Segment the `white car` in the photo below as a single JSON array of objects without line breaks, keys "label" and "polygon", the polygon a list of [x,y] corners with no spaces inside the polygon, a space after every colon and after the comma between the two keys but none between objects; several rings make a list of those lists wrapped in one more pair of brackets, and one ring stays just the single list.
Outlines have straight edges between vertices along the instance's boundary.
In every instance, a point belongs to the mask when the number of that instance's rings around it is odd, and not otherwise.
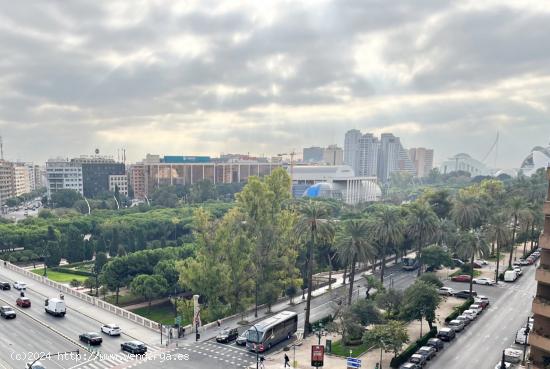
[{"label": "white car", "polygon": [[119,326],[115,324],[106,324],[101,327],[101,332],[108,334],[110,336],[115,336],[120,335],[122,331],[121,330]]},{"label": "white car", "polygon": [[[507,369],[511,368],[511,363],[505,361],[504,364],[505,364],[505,368]],[[495,367],[495,369],[501,369],[502,367],[502,363],[500,362],[498,362]]]},{"label": "white car", "polygon": [[482,259],[478,260],[475,260],[476,263],[483,265],[488,265],[488,262],[486,260]]},{"label": "white car", "polygon": [[491,304],[490,303],[489,298],[487,296],[483,295],[478,295],[474,300],[476,303],[477,301],[475,300],[479,300],[483,302],[486,302],[487,305]]},{"label": "white car", "polygon": [[472,310],[468,309],[461,314],[471,318],[473,320],[475,320],[477,318],[477,314],[478,315],[476,310]]},{"label": "white car", "polygon": [[27,286],[26,283],[20,282],[14,282],[13,286],[15,290],[16,289],[21,291],[25,291]]},{"label": "white car", "polygon": [[470,304],[469,310],[475,310],[479,316],[482,313],[483,309],[483,307],[481,305],[477,304],[472,304],[471,306]]},{"label": "white car", "polygon": [[454,295],[456,291],[452,288],[450,287],[442,287],[438,289],[438,294],[443,295],[449,296],[453,296]]},{"label": "white car", "polygon": [[519,267],[514,267],[513,270],[518,274],[516,275],[521,276],[522,274],[522,269]]},{"label": "white car", "polygon": [[474,284],[486,285],[490,285],[491,286],[495,284],[495,282],[491,279],[485,277],[481,277],[479,278],[474,278],[473,281]]},{"label": "white car", "polygon": [[523,327],[519,329],[516,335],[515,342],[517,344],[526,345],[528,341],[528,334],[526,337],[526,329],[527,328]]}]

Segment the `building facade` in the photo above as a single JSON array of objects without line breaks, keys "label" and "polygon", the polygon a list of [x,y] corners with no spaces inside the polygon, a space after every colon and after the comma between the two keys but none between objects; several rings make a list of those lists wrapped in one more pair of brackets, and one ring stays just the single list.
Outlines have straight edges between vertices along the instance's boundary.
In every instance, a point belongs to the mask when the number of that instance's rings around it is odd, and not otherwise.
[{"label": "building facade", "polygon": [[82,165],[79,163],[73,162],[66,159],[59,158],[57,159],[49,159],[46,163],[47,191],[49,198],[51,194],[63,189],[69,189],[74,190],[83,195],[83,186]]},{"label": "building facade", "polygon": [[13,163],[2,160],[0,160],[0,205],[5,205],[6,200],[14,196],[15,190],[14,178],[15,176],[15,171]]},{"label": "building facade", "polygon": [[32,191],[31,184],[31,172],[33,181],[34,179],[34,171],[29,171],[29,167],[23,163],[14,163],[14,196],[20,196],[23,194],[28,193]]},{"label": "building facade", "polygon": [[118,163],[111,159],[105,159],[101,159],[96,161],[90,160],[83,161],[80,159],[76,159],[75,162],[80,162],[82,167],[83,189],[83,193],[85,197],[93,197],[110,191],[109,181],[109,177],[113,175],[124,176],[125,174],[125,165],[122,163]]},{"label": "building facade", "polygon": [[144,163],[138,163],[130,166],[128,169],[129,187],[131,187],[133,194],[134,199],[144,200],[146,195],[145,188],[145,184]]},{"label": "building facade", "polygon": [[[530,358],[535,369],[544,369],[550,367],[550,187],[549,187],[546,201],[543,208],[545,218],[544,229],[539,241],[539,245],[541,254],[540,260],[540,264],[536,271],[535,277],[537,281],[537,291],[532,306],[532,310],[534,314],[534,324],[529,336],[529,343],[531,347]],[[550,167],[547,170],[547,177],[550,183]]]},{"label": "building facade", "polygon": [[353,129],[346,132],[345,136],[344,145],[344,164],[345,164],[353,168],[354,172],[358,174],[360,173],[360,161],[359,156],[360,148],[359,146],[362,135],[360,131],[356,129]]},{"label": "building facade", "polygon": [[367,133],[359,138],[359,152],[357,165],[358,169],[353,170],[360,176],[377,177],[378,164],[380,147],[380,142],[373,134]]},{"label": "building facade", "polygon": [[324,157],[324,153],[325,149],[321,147],[310,147],[308,148],[304,148],[303,151],[303,161],[307,163],[318,163],[323,161]]},{"label": "building facade", "polygon": [[343,149],[339,147],[336,145],[329,145],[328,147],[324,149],[323,156],[323,160],[326,164],[331,165],[343,165]]},{"label": "building facade", "polygon": [[472,177],[479,176],[484,176],[491,175],[492,172],[486,165],[479,161],[464,153],[460,153],[444,161],[441,165],[441,173],[446,174],[459,171],[464,171],[470,173]]},{"label": "building facade", "polygon": [[420,147],[418,148],[413,148],[409,149],[409,156],[415,167],[418,177],[422,178],[427,177],[433,168],[434,153],[433,149],[429,149]]},{"label": "building facade", "polygon": [[123,174],[124,175],[109,175],[109,192],[115,192],[118,187],[118,190],[121,195],[128,196],[128,176]]}]

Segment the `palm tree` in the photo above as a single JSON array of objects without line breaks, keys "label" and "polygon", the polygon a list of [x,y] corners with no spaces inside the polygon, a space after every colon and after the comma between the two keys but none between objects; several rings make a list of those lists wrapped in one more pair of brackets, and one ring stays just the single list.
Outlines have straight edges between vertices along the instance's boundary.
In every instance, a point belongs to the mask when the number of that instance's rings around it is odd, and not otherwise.
[{"label": "palm tree", "polygon": [[343,226],[337,236],[336,240],[337,250],[339,257],[345,264],[350,265],[349,284],[348,304],[351,305],[352,300],[354,280],[356,267],[356,264],[359,260],[364,262],[368,260],[372,257],[373,251],[371,243],[370,243],[368,226],[366,221],[361,219],[351,219],[343,222]]},{"label": "palm tree", "polygon": [[321,202],[309,199],[300,203],[298,207],[299,218],[295,229],[300,237],[304,236],[308,238],[306,242],[307,248],[307,287],[308,291],[307,295],[304,328],[304,338],[310,331],[310,326],[309,322],[310,318],[311,297],[313,284],[312,282],[313,270],[313,251],[316,246],[319,239],[325,239],[329,238],[332,231],[331,223],[328,221],[329,209]]},{"label": "palm tree", "polygon": [[529,231],[531,227],[531,225],[534,221],[534,216],[529,207],[529,203],[527,207],[526,207],[520,212],[519,217],[519,224],[521,227],[522,233],[523,231],[525,236],[524,241],[523,250],[523,254],[525,257],[527,244],[529,237]]},{"label": "palm tree", "polygon": [[417,245],[417,257],[420,264],[418,272],[419,276],[422,272],[422,267],[421,256],[423,247],[425,243],[433,239],[437,231],[438,224],[438,220],[437,216],[429,205],[423,201],[416,201],[409,209],[409,214],[407,218],[407,230],[412,239],[416,241]]},{"label": "palm tree", "polygon": [[489,248],[488,244],[478,228],[477,229],[462,233],[461,241],[461,256],[470,259],[470,286],[469,290],[471,295],[473,287],[474,264],[474,260],[476,256],[483,257],[489,253]]},{"label": "palm tree", "polygon": [[492,216],[490,221],[489,228],[489,236],[496,244],[496,255],[497,261],[495,275],[495,283],[498,283],[499,277],[500,251],[502,247],[506,247],[510,244],[511,240],[511,234],[509,224],[509,217],[505,212],[501,212]]},{"label": "palm tree", "polygon": [[400,210],[398,207],[390,205],[384,205],[376,212],[371,227],[372,236],[380,247],[381,271],[380,280],[383,284],[385,268],[385,258],[387,251],[394,248],[397,256],[397,247],[403,239],[403,223],[400,216]]},{"label": "palm tree", "polygon": [[515,196],[509,201],[508,206],[511,216],[513,220],[512,237],[512,247],[510,251],[508,266],[510,269],[512,266],[512,260],[516,244],[516,237],[518,222],[520,215],[525,208],[524,201],[521,197]]},{"label": "palm tree", "polygon": [[454,203],[452,211],[451,210],[452,217],[455,221],[458,227],[463,230],[470,230],[478,227],[482,217],[481,207],[479,198],[475,196],[466,194],[459,194]]}]

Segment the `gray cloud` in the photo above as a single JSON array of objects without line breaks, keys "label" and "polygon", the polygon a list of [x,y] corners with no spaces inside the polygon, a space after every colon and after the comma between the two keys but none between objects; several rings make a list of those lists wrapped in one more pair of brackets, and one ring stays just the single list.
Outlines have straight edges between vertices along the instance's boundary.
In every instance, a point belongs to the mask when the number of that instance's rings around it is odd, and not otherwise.
[{"label": "gray cloud", "polygon": [[351,128],[376,131],[393,130],[407,146],[433,146],[438,161],[463,150],[481,158],[498,129],[509,150],[502,150],[498,166],[517,167],[531,146],[545,144],[550,134],[548,120],[550,76],[550,51],[545,46],[550,29],[550,13],[504,6],[467,8],[463,3],[435,0],[400,1],[370,0],[344,0],[319,3],[277,2],[259,9],[246,2],[221,12],[218,1],[200,1],[197,6],[181,13],[172,8],[179,2],[137,1],[117,14],[112,11],[120,2],[36,0],[0,6],[0,133],[4,138],[8,158],[41,161],[51,156],[90,153],[96,147],[115,154],[118,147],[127,147],[131,160],[140,160],[146,152],[204,154],[241,151],[270,154],[311,145],[342,144],[345,131]]}]

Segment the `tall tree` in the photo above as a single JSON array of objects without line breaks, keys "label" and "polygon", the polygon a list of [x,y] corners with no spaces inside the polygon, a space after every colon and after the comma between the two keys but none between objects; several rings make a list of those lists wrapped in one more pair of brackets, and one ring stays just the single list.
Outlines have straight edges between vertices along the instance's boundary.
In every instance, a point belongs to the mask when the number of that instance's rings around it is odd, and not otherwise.
[{"label": "tall tree", "polygon": [[479,227],[481,225],[482,217],[482,211],[479,197],[472,194],[464,193],[460,193],[455,200],[451,214],[459,228],[465,231]]},{"label": "tall tree", "polygon": [[344,221],[342,227],[337,234],[336,242],[339,258],[346,264],[351,265],[350,272],[350,279],[348,297],[348,304],[351,305],[356,267],[357,261],[365,262],[372,259],[374,251],[370,238],[368,225],[366,220],[354,219]]},{"label": "tall tree", "polygon": [[167,283],[163,276],[157,275],[147,275],[143,274],[135,277],[132,281],[130,285],[130,289],[134,295],[141,296],[148,301],[148,307],[150,311],[152,301],[153,299],[162,295],[167,292]]},{"label": "tall tree", "polygon": [[[418,280],[404,291],[404,303],[401,310],[401,314],[404,319],[411,320],[420,320],[421,324],[423,318],[427,321],[431,330],[433,327],[433,323],[435,320],[435,312],[441,301],[441,297],[438,295],[436,287],[432,284]],[[422,336],[422,325],[421,325],[420,336]]]},{"label": "tall tree", "polygon": [[380,251],[379,255],[381,262],[381,270],[380,279],[383,284],[385,269],[385,259],[389,250],[394,250],[396,254],[398,253],[397,246],[403,241],[404,225],[401,219],[401,213],[398,207],[390,205],[384,205],[374,213],[374,218],[370,226],[373,238],[378,245]]},{"label": "tall tree", "polygon": [[491,239],[493,239],[496,244],[496,255],[497,261],[495,273],[495,282],[498,283],[499,277],[500,255],[501,248],[510,246],[512,238],[511,232],[509,224],[509,216],[504,212],[500,212],[491,216],[488,230],[488,234]]},{"label": "tall tree", "polygon": [[310,321],[311,296],[313,285],[313,260],[314,250],[320,239],[327,238],[331,232],[331,226],[328,220],[329,212],[328,208],[321,202],[309,199],[300,203],[298,208],[299,218],[296,226],[296,230],[299,236],[306,238],[307,254],[307,290],[306,309],[304,327],[304,335],[306,336],[311,332]]},{"label": "tall tree", "polygon": [[515,196],[510,199],[507,205],[510,214],[512,218],[513,225],[512,230],[512,247],[510,251],[508,264],[508,268],[512,268],[513,255],[516,248],[516,239],[518,228],[519,223],[518,221],[522,212],[525,208],[525,200],[519,196]]},{"label": "tall tree", "polygon": [[483,257],[489,254],[489,248],[488,244],[485,239],[483,234],[478,230],[471,230],[473,231],[463,232],[460,238],[461,242],[460,255],[464,258],[470,260],[470,281],[469,290],[471,294],[473,287],[474,264],[475,256]]},{"label": "tall tree", "polygon": [[398,352],[400,352],[404,344],[408,342],[409,338],[405,323],[395,320],[391,320],[387,323],[382,325],[375,325],[373,328],[366,331],[363,337],[363,342],[367,344],[369,347],[378,348],[380,349],[380,361],[381,363],[383,351],[389,352],[393,352],[396,357]]},{"label": "tall tree", "polygon": [[418,271],[419,276],[422,272],[423,267],[422,262],[422,250],[426,243],[433,239],[437,231],[438,223],[437,217],[429,205],[425,202],[421,201],[417,201],[409,207],[409,213],[407,217],[407,230],[409,235],[415,242],[417,246],[417,257],[419,260],[420,265]]}]

